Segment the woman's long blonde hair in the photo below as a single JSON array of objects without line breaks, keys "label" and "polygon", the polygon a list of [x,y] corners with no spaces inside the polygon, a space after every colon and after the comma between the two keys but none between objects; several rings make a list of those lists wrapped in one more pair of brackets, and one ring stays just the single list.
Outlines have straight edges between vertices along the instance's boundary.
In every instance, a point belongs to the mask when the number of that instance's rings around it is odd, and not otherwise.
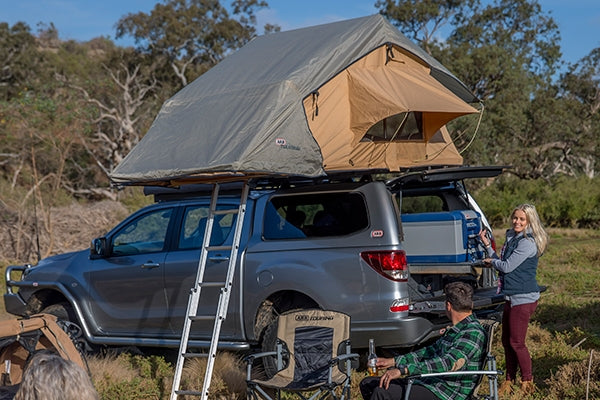
[{"label": "woman's long blonde hair", "polygon": [[[549,239],[547,232],[545,230],[534,205],[528,204],[521,204],[513,209],[511,216],[511,220],[514,216],[515,211],[520,210],[524,212],[526,216],[527,220],[528,227],[531,231],[531,235],[536,244],[538,257],[543,254],[547,246]],[[527,230],[525,235],[528,235]]]}]

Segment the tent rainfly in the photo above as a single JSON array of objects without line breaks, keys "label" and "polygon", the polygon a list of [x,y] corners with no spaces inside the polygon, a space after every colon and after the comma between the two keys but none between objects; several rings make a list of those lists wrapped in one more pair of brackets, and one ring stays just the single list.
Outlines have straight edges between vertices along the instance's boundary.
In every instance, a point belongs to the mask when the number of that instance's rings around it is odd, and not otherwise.
[{"label": "tent rainfly", "polygon": [[444,125],[456,117],[477,112],[470,104],[479,100],[441,64],[411,42],[381,15],[365,17],[257,37],[185,87],[164,103],[149,131],[110,175],[113,183],[135,185],[174,185],[258,176],[320,176],[328,173],[355,170],[378,170],[397,171],[403,168],[432,165],[459,165],[463,162]]}]

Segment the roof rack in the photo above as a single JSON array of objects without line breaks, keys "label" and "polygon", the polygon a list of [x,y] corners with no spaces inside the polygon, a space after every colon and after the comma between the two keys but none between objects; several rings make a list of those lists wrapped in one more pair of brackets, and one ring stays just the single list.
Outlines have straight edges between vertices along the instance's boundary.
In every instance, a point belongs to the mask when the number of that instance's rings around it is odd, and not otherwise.
[{"label": "roof rack", "polygon": [[[275,190],[314,185],[341,183],[348,183],[371,182],[375,179],[373,175],[384,173],[389,173],[386,171],[346,171],[317,177],[294,176],[280,177],[282,176],[254,178],[249,181],[251,190]],[[187,184],[176,187],[152,186],[144,186],[143,191],[146,196],[153,195],[155,202],[167,201],[171,201],[198,196],[209,196],[213,188],[213,183],[202,183],[200,184]],[[239,195],[245,182],[240,181],[220,183],[219,193],[222,195]]]},{"label": "roof rack", "polygon": [[[385,170],[349,171],[330,172],[326,175],[317,177],[295,176],[279,176],[257,177],[249,180],[249,184],[252,191],[263,190],[275,190],[318,185],[349,183],[366,183],[376,181],[384,181],[388,186],[397,188],[415,182],[434,182],[440,180],[446,180],[451,177],[456,180],[460,180],[466,177],[474,178],[479,177],[493,177],[499,175],[508,166],[486,166],[476,167],[464,165],[466,166],[430,166],[407,169],[397,172]],[[151,186],[144,186],[144,195],[154,195],[155,202],[180,200],[192,197],[210,196],[214,183],[194,183],[181,185],[177,187]],[[220,182],[219,194],[224,195],[239,195],[244,185],[243,181]]]}]

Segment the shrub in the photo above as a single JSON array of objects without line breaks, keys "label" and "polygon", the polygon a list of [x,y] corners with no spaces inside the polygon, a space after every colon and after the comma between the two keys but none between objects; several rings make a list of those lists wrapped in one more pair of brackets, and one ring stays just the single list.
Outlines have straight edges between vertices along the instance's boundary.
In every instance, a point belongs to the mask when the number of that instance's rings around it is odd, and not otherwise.
[{"label": "shrub", "polygon": [[545,381],[549,389],[546,399],[596,399],[600,398],[600,355],[596,352],[591,351],[589,357],[584,360],[571,362],[561,366],[554,375]]},{"label": "shrub", "polygon": [[516,206],[523,203],[531,203],[535,205],[545,225],[551,227],[576,228],[600,228],[600,178],[591,179],[586,177],[575,178],[564,176],[559,176],[548,181],[540,179],[536,180],[521,180],[513,176],[506,175],[497,179],[490,185],[476,191],[475,195],[479,204],[494,227],[504,227],[509,225],[510,212]]},{"label": "shrub", "polygon": [[159,400],[167,397],[170,392],[173,373],[170,364],[165,361],[163,357],[153,356],[146,357],[125,353],[118,355],[113,354],[93,357],[88,361],[92,375],[93,382],[102,399],[123,400]]}]

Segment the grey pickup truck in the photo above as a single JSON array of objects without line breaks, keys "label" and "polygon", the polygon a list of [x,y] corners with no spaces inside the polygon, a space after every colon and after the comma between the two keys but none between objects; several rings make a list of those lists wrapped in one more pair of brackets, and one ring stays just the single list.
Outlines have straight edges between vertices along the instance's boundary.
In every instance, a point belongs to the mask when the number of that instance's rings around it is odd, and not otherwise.
[{"label": "grey pickup truck", "polygon": [[[417,170],[391,176],[342,174],[319,179],[291,179],[254,183],[249,196],[232,292],[227,317],[222,326],[219,344],[222,349],[241,350],[256,346],[272,346],[269,330],[278,314],[293,309],[318,308],[342,311],[351,316],[351,341],[358,348],[366,347],[369,338],[374,338],[378,348],[406,348],[416,346],[438,336],[440,328],[447,324],[443,304],[443,288],[448,281],[461,279],[475,286],[475,309],[478,314],[498,313],[503,300],[496,292],[494,274],[478,264],[483,255],[477,234],[487,221],[465,187],[464,179],[498,176],[504,167],[457,167]],[[147,188],[147,194],[155,196],[155,203],[134,213],[101,238],[93,239],[91,249],[48,257],[35,265],[9,266],[6,271],[5,307],[10,314],[23,315],[44,312],[57,315],[88,345],[121,346],[178,347],[190,290],[194,285],[210,197],[208,185],[191,185],[177,189]],[[228,214],[215,219],[210,245],[231,245],[235,215]],[[220,281],[228,266],[228,255],[217,250],[209,252],[205,275],[207,280]],[[188,346],[201,348],[210,346],[213,322],[194,325]],[[227,184],[222,187],[218,208],[235,207],[239,201],[239,186]],[[215,313],[218,291],[212,296],[203,294],[198,314]]]}]

